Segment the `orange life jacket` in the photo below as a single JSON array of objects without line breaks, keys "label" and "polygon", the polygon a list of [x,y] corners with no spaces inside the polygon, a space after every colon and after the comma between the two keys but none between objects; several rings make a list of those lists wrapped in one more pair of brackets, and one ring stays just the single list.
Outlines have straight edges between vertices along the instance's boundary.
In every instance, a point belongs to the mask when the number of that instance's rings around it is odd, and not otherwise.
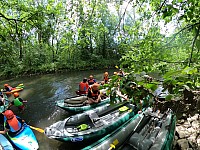
[{"label": "orange life jacket", "polygon": [[100,93],[99,89],[95,94],[92,89],[93,88],[89,88],[88,91],[90,90],[91,94],[91,98],[93,99],[97,99]]},{"label": "orange life jacket", "polygon": [[89,87],[88,83],[80,82],[79,87],[79,91],[87,91]]},{"label": "orange life jacket", "polygon": [[16,132],[20,130],[22,126],[22,125],[18,120],[16,116],[14,116],[11,120],[7,120],[8,123],[10,127],[10,131],[12,132]]}]

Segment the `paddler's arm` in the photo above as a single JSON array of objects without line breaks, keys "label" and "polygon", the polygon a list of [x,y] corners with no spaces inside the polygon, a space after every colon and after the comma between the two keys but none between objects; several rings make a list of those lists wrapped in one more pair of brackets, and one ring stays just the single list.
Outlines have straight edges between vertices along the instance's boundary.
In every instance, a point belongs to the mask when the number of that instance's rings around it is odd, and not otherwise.
[{"label": "paddler's arm", "polygon": [[9,130],[10,129],[6,129],[2,131],[0,131],[0,134],[6,134]]}]

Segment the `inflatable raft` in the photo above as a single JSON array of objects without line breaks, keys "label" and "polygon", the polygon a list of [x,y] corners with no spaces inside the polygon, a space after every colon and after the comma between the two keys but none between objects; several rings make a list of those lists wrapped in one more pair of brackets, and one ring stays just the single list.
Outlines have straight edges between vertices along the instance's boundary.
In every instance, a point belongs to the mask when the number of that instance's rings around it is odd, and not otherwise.
[{"label": "inflatable raft", "polygon": [[126,102],[122,103],[118,104],[112,105],[103,111],[99,112],[91,111],[93,110],[86,111],[82,114],[79,114],[71,116],[62,121],[57,122],[50,126],[45,129],[45,135],[49,138],[58,140],[63,141],[70,141],[75,142],[86,141],[91,139],[94,140],[94,139],[102,137],[111,132],[127,121],[133,116],[135,115],[135,111],[137,110],[135,106]]},{"label": "inflatable raft", "polygon": [[175,133],[176,119],[175,115],[173,114],[171,110],[169,110],[162,114],[158,114],[150,109],[146,109],[142,114],[138,114],[136,115],[110,134],[109,134],[103,138],[96,142],[88,146],[81,150],[100,150],[104,149],[109,150],[113,149],[134,150],[168,150],[172,149],[172,145]]},{"label": "inflatable raft", "polygon": [[83,103],[87,100],[87,96],[76,96],[78,97],[74,97],[57,101],[56,104],[59,107],[65,110],[76,113],[79,112],[81,112],[92,109],[93,108],[103,105],[110,102],[110,98],[108,97],[104,99],[102,99],[100,103],[94,104],[85,104]]}]

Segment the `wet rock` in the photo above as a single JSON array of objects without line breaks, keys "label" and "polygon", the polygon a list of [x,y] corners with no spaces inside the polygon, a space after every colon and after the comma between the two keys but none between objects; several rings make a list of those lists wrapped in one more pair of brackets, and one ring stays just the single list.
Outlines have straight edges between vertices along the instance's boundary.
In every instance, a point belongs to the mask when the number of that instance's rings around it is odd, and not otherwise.
[{"label": "wet rock", "polygon": [[189,122],[187,121],[186,120],[183,124],[183,127],[188,128],[191,126]]},{"label": "wet rock", "polygon": [[200,149],[200,134],[197,139],[197,144]]},{"label": "wet rock", "polygon": [[178,146],[181,150],[185,150],[189,149],[189,145],[188,140],[184,139],[179,139],[177,142]]},{"label": "wet rock", "polygon": [[188,141],[192,148],[195,149],[197,147],[196,142],[196,140],[197,134],[195,133],[191,135],[188,139]]},{"label": "wet rock", "polygon": [[194,128],[190,127],[191,128],[187,128],[187,132],[191,134],[196,132],[196,130]]},{"label": "wet rock", "polygon": [[182,119],[186,120],[187,118],[187,116],[184,112],[181,118]]},{"label": "wet rock", "polygon": [[199,129],[200,128],[200,124],[199,121],[195,120],[197,121],[193,121],[192,123],[192,127],[195,129]]},{"label": "wet rock", "polygon": [[178,134],[178,136],[180,139],[189,137],[190,135],[190,134],[184,127],[180,126],[178,126],[177,128],[176,126],[176,131]]},{"label": "wet rock", "polygon": [[179,120],[178,119],[177,124],[182,124],[186,121],[183,119]]}]

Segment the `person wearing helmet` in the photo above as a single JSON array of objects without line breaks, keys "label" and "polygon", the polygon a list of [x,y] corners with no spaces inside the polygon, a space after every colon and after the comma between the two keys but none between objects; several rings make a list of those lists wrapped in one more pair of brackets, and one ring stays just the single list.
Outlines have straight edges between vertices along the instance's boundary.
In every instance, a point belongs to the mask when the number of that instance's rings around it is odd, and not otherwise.
[{"label": "person wearing helmet", "polygon": [[79,95],[86,94],[87,94],[87,93],[89,86],[88,81],[87,83],[87,78],[84,78],[82,82],[79,83],[79,92],[78,90]]},{"label": "person wearing helmet", "polygon": [[17,107],[18,107],[18,108],[20,112],[24,111],[25,105],[24,107],[24,102],[27,102],[25,101],[21,98],[19,97],[19,93],[17,92],[16,91],[13,95],[15,99],[11,102],[9,107],[13,105]]},{"label": "person wearing helmet", "polygon": [[15,113],[12,112],[12,110],[7,110],[3,113],[2,113],[4,116],[4,130],[2,131],[0,131],[1,134],[4,134],[8,132],[9,136],[13,137],[14,136],[20,131],[24,122],[24,120],[23,120],[17,116],[13,114]]},{"label": "person wearing helmet", "polygon": [[96,83],[96,79],[94,79],[93,75],[90,75],[88,80],[88,84],[90,85],[94,85],[92,84]]},{"label": "person wearing helmet", "polygon": [[9,92],[13,90],[14,89],[10,86],[8,85],[10,84],[4,84],[4,90],[2,91],[7,92]]},{"label": "person wearing helmet", "polygon": [[99,103],[101,101],[101,97],[99,87],[100,85],[98,83],[94,83],[91,87],[89,87],[87,96],[88,98],[89,99],[85,102],[88,104]]}]

